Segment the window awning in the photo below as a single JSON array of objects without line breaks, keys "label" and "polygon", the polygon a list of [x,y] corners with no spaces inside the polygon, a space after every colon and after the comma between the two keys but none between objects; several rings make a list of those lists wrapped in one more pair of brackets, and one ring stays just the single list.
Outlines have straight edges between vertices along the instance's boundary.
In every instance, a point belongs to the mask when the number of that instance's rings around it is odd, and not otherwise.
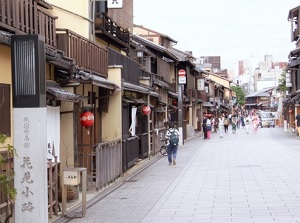
[{"label": "window awning", "polygon": [[153,91],[151,91],[149,92],[150,96],[151,96],[159,98],[160,96],[161,95]]},{"label": "window awning", "polygon": [[125,96],[124,99],[127,100],[132,101],[132,103],[139,104],[146,104],[146,103],[143,99],[139,99],[129,96]]},{"label": "window awning", "polygon": [[126,82],[122,82],[124,83],[122,85],[124,90],[136,92],[140,93],[149,94],[149,89],[136,85]]},{"label": "window awning", "polygon": [[75,76],[75,77],[74,81],[76,81],[80,83],[92,84],[100,87],[105,88],[112,90],[116,90],[120,88],[114,83],[102,77],[96,75],[90,74],[86,72],[83,71],[79,71]]},{"label": "window awning", "polygon": [[168,84],[163,81],[162,81],[158,79],[154,79],[153,82],[153,84],[155,84],[159,86],[164,89],[168,90],[170,88]]},{"label": "window awning", "polygon": [[178,99],[178,94],[173,92],[170,92],[169,90],[168,94],[169,96],[174,98],[177,99]]},{"label": "window awning", "polygon": [[92,84],[97,86],[113,90],[119,89],[119,87],[117,85],[110,81],[102,77],[93,75],[92,82]]},{"label": "window awning", "polygon": [[167,103],[162,101],[158,99],[157,102],[160,106],[161,105],[166,106],[167,104]]},{"label": "window awning", "polygon": [[69,92],[62,88],[57,82],[49,80],[46,80],[46,85],[47,97],[54,98],[54,99],[62,101],[79,102],[83,101],[87,99],[87,97]]}]

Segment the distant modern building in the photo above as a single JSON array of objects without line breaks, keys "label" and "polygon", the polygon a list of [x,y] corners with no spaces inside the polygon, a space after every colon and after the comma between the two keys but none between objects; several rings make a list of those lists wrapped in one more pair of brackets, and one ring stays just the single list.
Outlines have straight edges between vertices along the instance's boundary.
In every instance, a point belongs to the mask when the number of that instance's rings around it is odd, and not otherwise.
[{"label": "distant modern building", "polygon": [[227,69],[221,69],[221,57],[219,56],[201,56],[198,58],[198,62],[197,67],[198,67],[203,70],[216,74],[216,75],[226,79],[228,79],[228,74]]},{"label": "distant modern building", "polygon": [[281,74],[283,73],[287,66],[287,62],[273,62],[273,55],[265,55],[263,61],[258,61],[257,58],[252,58],[248,60],[239,61],[238,72],[237,81],[236,79],[237,84],[242,87],[246,94],[248,94],[259,91],[265,88],[270,87],[274,87],[278,86],[279,80],[281,78]]}]

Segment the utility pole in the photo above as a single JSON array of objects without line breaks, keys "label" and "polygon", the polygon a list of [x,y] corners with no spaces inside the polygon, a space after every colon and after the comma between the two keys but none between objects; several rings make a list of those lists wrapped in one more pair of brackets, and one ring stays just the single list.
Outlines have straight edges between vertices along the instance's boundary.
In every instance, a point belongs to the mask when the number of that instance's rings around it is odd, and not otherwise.
[{"label": "utility pole", "polygon": [[182,93],[184,89],[184,84],[186,84],[186,71],[182,69],[181,68],[178,72],[178,129],[180,136],[179,140],[179,144],[180,146],[184,144],[183,131],[183,108]]}]

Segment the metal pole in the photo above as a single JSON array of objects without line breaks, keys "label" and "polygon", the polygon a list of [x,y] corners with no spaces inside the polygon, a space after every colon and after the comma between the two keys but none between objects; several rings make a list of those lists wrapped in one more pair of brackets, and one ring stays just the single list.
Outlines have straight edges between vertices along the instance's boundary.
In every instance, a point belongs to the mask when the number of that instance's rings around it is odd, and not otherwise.
[{"label": "metal pole", "polygon": [[[153,111],[151,111],[151,113],[147,116],[147,120],[148,126],[147,125],[148,141],[148,158],[150,161],[151,155],[151,134],[154,134],[154,132],[152,133],[150,133],[150,125],[152,125],[152,121],[150,124],[150,114],[151,116]],[[147,102],[149,106],[150,104],[150,93],[147,97]]]},{"label": "metal pole", "polygon": [[284,132],[287,132],[287,118],[286,103],[285,104],[286,96],[286,91],[284,91],[283,94],[283,102],[285,103],[281,103],[285,106],[282,106],[284,119],[283,128],[284,126]]},{"label": "metal pole", "polygon": [[178,84],[178,130],[180,134],[179,140],[179,144],[180,146],[184,144],[183,139],[183,110],[182,112],[183,106],[182,97],[182,93],[184,86],[182,84]]}]

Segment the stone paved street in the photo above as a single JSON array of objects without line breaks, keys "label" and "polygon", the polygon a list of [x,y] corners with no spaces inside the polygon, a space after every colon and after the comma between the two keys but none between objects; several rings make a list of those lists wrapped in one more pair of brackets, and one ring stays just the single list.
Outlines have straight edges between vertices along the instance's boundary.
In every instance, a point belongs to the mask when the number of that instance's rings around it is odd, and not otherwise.
[{"label": "stone paved street", "polygon": [[178,151],[177,166],[169,166],[166,157],[162,157],[140,173],[123,182],[121,186],[100,200],[88,209],[85,218],[70,219],[70,223],[98,223],[102,222],[109,223],[139,223],[165,223],[169,222],[176,223],[225,223],[229,222],[244,223],[270,223],[276,222],[283,223],[300,222],[300,141],[290,133],[284,133],[282,128],[264,128],[258,130],[257,135],[251,132],[247,135],[245,129],[238,129],[235,135],[230,132],[220,139],[218,133],[213,133],[211,139],[205,140],[201,137],[195,138],[186,142]]}]

